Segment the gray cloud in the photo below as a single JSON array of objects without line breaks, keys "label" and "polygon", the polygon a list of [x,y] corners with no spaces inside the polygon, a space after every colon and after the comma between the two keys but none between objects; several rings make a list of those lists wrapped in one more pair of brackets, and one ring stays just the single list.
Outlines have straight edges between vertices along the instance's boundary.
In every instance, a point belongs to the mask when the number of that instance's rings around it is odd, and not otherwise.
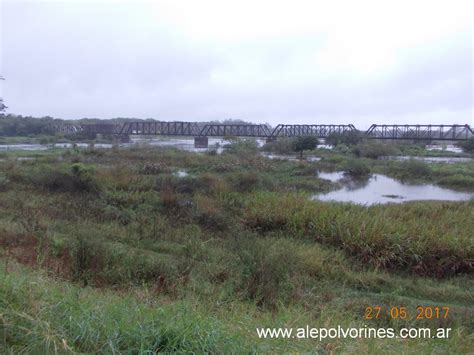
[{"label": "gray cloud", "polygon": [[319,64],[327,47],[340,49],[328,33],[296,34],[223,42],[204,41],[191,38],[180,30],[144,13],[144,8],[130,3],[101,4],[8,2],[2,4],[1,20],[3,36],[1,44],[2,66],[0,73],[8,80],[2,84],[4,98],[13,113],[38,116],[49,115],[65,118],[98,117],[150,117],[167,120],[190,120],[240,118],[260,122],[316,122],[325,123],[352,122],[361,126],[374,122],[464,123],[472,120],[473,77],[472,64],[472,33],[468,31],[448,35],[435,41],[397,48],[389,57],[395,60],[390,63],[379,62],[382,69],[359,73],[357,68],[347,69],[354,54],[340,45],[342,54],[334,57],[336,63]]}]

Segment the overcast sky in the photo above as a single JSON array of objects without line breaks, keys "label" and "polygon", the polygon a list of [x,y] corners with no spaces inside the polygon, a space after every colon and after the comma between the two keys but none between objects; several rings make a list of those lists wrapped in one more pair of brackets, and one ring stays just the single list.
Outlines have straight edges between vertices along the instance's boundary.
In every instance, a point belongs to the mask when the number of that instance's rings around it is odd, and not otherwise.
[{"label": "overcast sky", "polygon": [[162,120],[203,120],[232,118],[264,123],[353,123],[362,129],[372,123],[473,123],[473,8],[469,1],[402,1],[336,1],[205,0],[105,1],[27,1],[1,0],[1,50],[0,73],[6,80],[1,83],[1,93],[11,113],[72,119],[87,117],[111,118],[116,117],[156,118]]}]

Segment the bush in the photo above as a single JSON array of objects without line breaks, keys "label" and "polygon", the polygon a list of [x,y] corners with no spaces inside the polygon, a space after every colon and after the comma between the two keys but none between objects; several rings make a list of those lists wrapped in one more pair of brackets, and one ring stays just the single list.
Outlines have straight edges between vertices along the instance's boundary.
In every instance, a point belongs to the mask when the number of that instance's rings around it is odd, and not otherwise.
[{"label": "bush", "polygon": [[472,138],[468,140],[460,143],[458,145],[462,148],[464,152],[470,153],[474,153],[474,138]]},{"label": "bush", "polygon": [[455,174],[457,175],[448,176],[440,178],[438,181],[439,184],[442,185],[461,188],[470,189],[474,189],[474,177],[462,175],[460,174]]},{"label": "bush", "polygon": [[425,163],[419,160],[414,159],[410,159],[410,160],[402,162],[399,167],[404,177],[427,177],[431,175],[431,170],[429,166]]},{"label": "bush", "polygon": [[297,256],[293,251],[293,246],[291,242],[287,240],[259,239],[252,235],[247,235],[236,239],[235,252],[240,263],[239,268],[241,275],[238,289],[243,292],[245,297],[255,302],[257,306],[266,308],[275,309],[278,305],[279,301],[284,302],[291,297],[294,286],[292,280],[299,265],[299,260]]},{"label": "bush", "polygon": [[140,166],[138,170],[140,174],[147,175],[157,175],[163,172],[168,170],[162,164],[158,163],[149,162],[145,162],[142,166]]},{"label": "bush", "polygon": [[30,179],[33,185],[52,191],[69,192],[82,193],[99,192],[99,186],[95,178],[95,170],[91,167],[87,167],[80,163],[74,163],[68,170],[64,169],[53,170],[51,169],[41,169],[38,171],[34,172]]},{"label": "bush", "polygon": [[190,194],[199,189],[199,181],[194,177],[190,176],[186,176],[181,178],[168,174],[164,175],[161,175],[156,178],[155,185],[155,189],[158,191],[163,191],[167,190],[175,192],[182,193]]},{"label": "bush", "polygon": [[223,208],[218,201],[202,195],[199,195],[194,198],[195,204],[195,215],[200,225],[201,225],[207,228],[216,230],[223,231],[229,228],[232,223],[232,220],[226,214]]},{"label": "bush", "polygon": [[222,193],[229,192],[229,187],[225,181],[217,175],[209,173],[203,173],[199,178],[200,183],[202,186],[200,191],[210,193],[217,194]]},{"label": "bush", "polygon": [[85,287],[87,285],[89,280],[92,276],[91,274],[92,270],[102,268],[104,266],[98,265],[103,259],[101,254],[102,248],[100,244],[83,235],[77,235],[72,245],[71,250],[72,262],[71,266],[72,278],[76,281],[82,281]]},{"label": "bush", "polygon": [[168,211],[169,213],[173,213],[180,207],[178,195],[170,188],[169,187],[165,187],[161,192],[161,201],[163,205]]},{"label": "bush", "polygon": [[259,175],[254,172],[248,172],[237,172],[229,176],[231,183],[236,190],[240,192],[249,192],[255,190],[259,186],[261,181]]},{"label": "bush", "polygon": [[347,174],[354,177],[364,177],[369,175],[370,173],[370,167],[362,160],[356,159],[358,160],[349,160],[345,165],[343,171]]},{"label": "bush", "polygon": [[230,143],[224,145],[226,152],[243,156],[250,155],[248,154],[255,155],[258,151],[258,145],[256,141],[252,139],[229,138],[226,140]]},{"label": "bush", "polygon": [[303,137],[298,137],[294,142],[294,151],[299,152],[301,157],[302,157],[304,149],[305,150],[312,150],[316,148],[319,143],[319,141],[317,137],[311,136],[301,136]]},{"label": "bush", "polygon": [[338,153],[342,153],[345,154],[350,152],[350,149],[348,145],[344,143],[340,143],[339,145],[338,143],[336,147],[335,145],[334,151]]},{"label": "bush", "polygon": [[377,159],[383,156],[389,156],[398,155],[399,151],[393,144],[389,143],[383,143],[372,140],[371,141],[367,141],[357,144],[353,149],[354,154],[359,157],[364,157],[372,159]]},{"label": "bush", "polygon": [[272,141],[268,142],[263,146],[263,150],[269,152],[271,152],[279,154],[286,154],[293,153],[294,151],[294,138],[282,137],[280,138],[275,139]]},{"label": "bush", "polygon": [[341,144],[350,145],[355,145],[362,141],[363,137],[363,133],[362,133],[358,131],[353,131],[355,132],[348,132],[345,134],[333,134],[328,137],[325,139],[325,143],[334,147]]},{"label": "bush", "polygon": [[94,178],[95,172],[94,167],[88,167],[80,163],[76,163],[71,166],[72,177],[73,182],[74,190],[78,192],[89,192],[98,191],[99,188],[97,183]]}]

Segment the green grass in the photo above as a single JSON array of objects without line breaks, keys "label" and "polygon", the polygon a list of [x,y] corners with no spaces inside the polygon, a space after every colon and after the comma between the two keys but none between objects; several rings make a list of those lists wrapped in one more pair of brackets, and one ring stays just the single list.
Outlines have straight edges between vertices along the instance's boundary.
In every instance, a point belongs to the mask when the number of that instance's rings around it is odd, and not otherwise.
[{"label": "green grass", "polygon": [[[472,342],[473,323],[473,261],[474,200],[463,202],[416,202],[398,205],[361,206],[310,201],[310,194],[332,190],[335,185],[315,177],[318,170],[338,170],[354,157],[328,152],[321,162],[273,161],[259,156],[254,147],[243,144],[221,155],[187,153],[173,149],[155,149],[136,147],[129,149],[64,151],[38,155],[34,160],[15,161],[6,153],[6,161],[0,161],[3,180],[0,187],[0,348],[5,353],[83,352],[107,353],[182,352],[332,352],[449,352],[466,353]],[[375,340],[328,339],[324,340],[258,339],[254,328],[264,326],[360,327],[371,326],[408,326],[451,327],[456,330],[450,340]],[[370,170],[431,182],[466,185],[473,171],[469,163],[432,165],[364,159]],[[408,320],[363,321],[365,306],[377,304],[384,306],[405,305],[412,313]],[[452,314],[449,319],[417,321],[412,317],[418,305],[450,306]],[[181,178],[173,174],[184,169],[189,175]]]}]

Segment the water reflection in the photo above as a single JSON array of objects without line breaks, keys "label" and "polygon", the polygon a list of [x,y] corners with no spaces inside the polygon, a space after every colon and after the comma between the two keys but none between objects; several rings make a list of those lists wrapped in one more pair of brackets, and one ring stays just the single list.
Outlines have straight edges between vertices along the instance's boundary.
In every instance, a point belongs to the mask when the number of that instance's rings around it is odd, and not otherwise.
[{"label": "water reflection", "polygon": [[344,186],[349,191],[356,190],[365,187],[370,181],[370,176],[354,178],[348,175],[343,172],[319,172],[318,177],[322,179],[328,180],[332,182],[338,182]]},{"label": "water reflection", "polygon": [[368,176],[363,177],[353,178],[347,175],[343,177],[340,181],[345,187],[348,191],[351,191],[360,189],[364,188],[368,185],[370,181],[370,177]]},{"label": "water reflection", "polygon": [[320,173],[318,177],[341,183],[344,187],[339,190],[313,196],[313,199],[324,201],[329,201],[348,202],[365,205],[389,203],[396,203],[419,200],[437,200],[456,201],[467,200],[474,197],[473,193],[455,191],[429,184],[406,184],[380,174],[375,174],[365,181],[355,181],[349,182],[350,178],[346,177],[342,172],[335,173]]}]

